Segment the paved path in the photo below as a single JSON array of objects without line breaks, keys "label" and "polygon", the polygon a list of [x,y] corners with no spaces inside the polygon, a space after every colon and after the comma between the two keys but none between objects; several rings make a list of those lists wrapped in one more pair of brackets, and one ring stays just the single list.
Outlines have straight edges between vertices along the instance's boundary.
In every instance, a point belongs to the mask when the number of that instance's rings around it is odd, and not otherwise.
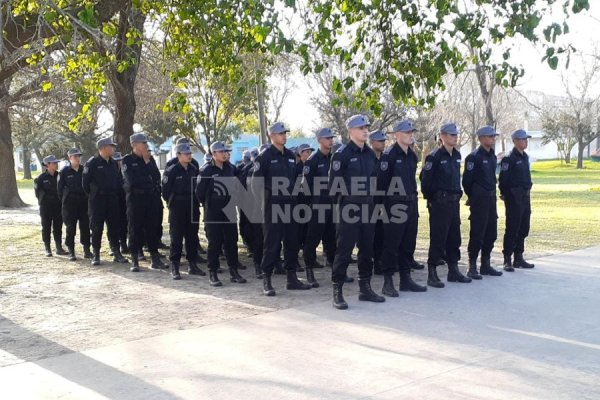
[{"label": "paved path", "polygon": [[599,399],[600,393],[600,246],[565,254],[535,260],[536,268],[468,284],[448,284],[445,289],[431,289],[426,293],[401,293],[401,297],[379,304],[358,302],[354,295],[347,298],[351,308],[347,311],[335,311],[328,301],[139,340],[0,368],[0,390],[4,399],[171,399],[427,399]]}]

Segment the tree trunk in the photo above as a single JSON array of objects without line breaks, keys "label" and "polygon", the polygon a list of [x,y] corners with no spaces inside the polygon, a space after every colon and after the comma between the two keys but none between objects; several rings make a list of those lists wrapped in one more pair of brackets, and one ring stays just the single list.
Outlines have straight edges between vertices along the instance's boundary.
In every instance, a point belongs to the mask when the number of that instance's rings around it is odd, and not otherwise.
[{"label": "tree trunk", "polygon": [[583,156],[586,145],[582,140],[579,140],[578,143],[578,147],[577,164],[576,168],[579,169],[583,169]]},{"label": "tree trunk", "polygon": [[564,160],[566,164],[570,164],[571,162],[571,154],[570,150],[564,153]]},{"label": "tree trunk", "polygon": [[23,148],[22,154],[23,162],[23,169],[24,179],[32,179],[31,170],[31,153],[28,148]]},{"label": "tree trunk", "polygon": [[[22,207],[26,205],[19,196],[15,173],[14,148],[12,141],[12,129],[9,115],[8,108],[0,109],[0,207]],[[7,83],[0,83],[0,99],[9,96]]]}]

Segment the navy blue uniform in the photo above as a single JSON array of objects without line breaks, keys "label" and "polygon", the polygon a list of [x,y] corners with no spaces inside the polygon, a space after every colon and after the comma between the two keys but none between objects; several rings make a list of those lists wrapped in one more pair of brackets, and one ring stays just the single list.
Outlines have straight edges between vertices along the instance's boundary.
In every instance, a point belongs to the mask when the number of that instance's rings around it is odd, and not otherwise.
[{"label": "navy blue uniform", "polygon": [[387,148],[381,157],[377,179],[377,185],[380,190],[388,191],[391,184],[395,188],[400,188],[400,184],[393,184],[392,179],[401,181],[404,190],[393,191],[384,197],[383,204],[388,216],[392,215],[392,207],[401,205],[407,216],[406,222],[400,223],[391,221],[384,225],[382,264],[384,274],[390,275],[397,271],[410,271],[414,258],[418,228],[418,197],[416,179],[416,173],[418,158],[415,152],[409,146],[406,153],[397,143]]},{"label": "navy blue uniform", "polygon": [[509,257],[513,255],[522,255],[524,251],[524,242],[529,233],[530,227],[531,206],[530,199],[530,192],[532,185],[530,170],[529,157],[525,152],[521,153],[516,149],[513,149],[509,156],[503,158],[501,162],[501,168],[499,178],[499,186],[500,192],[505,204],[506,220],[506,229],[504,237],[503,250],[504,255]]},{"label": "navy blue uniform", "polygon": [[162,203],[160,197],[160,173],[153,158],[149,158],[147,162],[142,158],[131,152],[122,159],[122,173],[126,198],[129,241],[132,254],[138,254],[145,241],[148,245],[148,250],[154,254],[158,252],[160,222],[159,218],[161,214]]},{"label": "navy blue uniform", "polygon": [[174,264],[178,265],[181,259],[183,238],[185,238],[186,252],[186,258],[191,263],[197,263],[199,239],[198,241],[199,221],[199,203],[195,195],[194,191],[199,170],[191,162],[185,169],[180,162],[172,165],[165,170],[162,180],[162,197],[166,201],[169,211],[170,259]]},{"label": "navy blue uniform", "polygon": [[[311,196],[308,200],[312,210],[312,215],[307,227],[307,230],[303,248],[303,256],[305,264],[310,267],[315,265],[317,261],[316,249],[320,242],[323,241],[323,246],[324,254],[328,263],[332,265],[334,260],[336,248],[335,237],[335,226],[333,222],[333,201],[327,189],[327,183],[332,153],[325,155],[319,149],[309,156],[303,168],[303,185],[309,189]],[[327,206],[322,212],[323,216],[322,221],[319,221],[318,206]]]},{"label": "navy blue uniform", "polygon": [[[252,184],[256,185],[258,178],[264,182],[264,193],[257,193],[258,189],[252,188],[258,198],[264,196],[263,204],[264,220],[263,224],[264,242],[264,251],[261,267],[266,275],[270,276],[279,260],[281,245],[283,240],[284,266],[288,271],[295,271],[298,260],[299,243],[298,238],[298,225],[293,221],[281,221],[274,213],[274,208],[280,207],[284,211],[287,205],[291,211],[297,203],[297,199],[292,195],[297,176],[296,163],[296,157],[294,153],[285,147],[282,152],[272,145],[257,156],[254,165]],[[274,182],[278,178],[285,182],[285,189],[287,193],[272,192],[272,186]]]},{"label": "navy blue uniform", "polygon": [[451,155],[444,147],[440,147],[426,157],[421,174],[421,191],[428,202],[430,234],[430,241],[428,257],[428,265],[435,265],[443,258],[449,265],[456,265],[460,259],[460,248],[461,242],[459,202],[462,195],[460,171],[461,165],[461,156],[459,150],[453,149]]},{"label": "navy blue uniform", "polygon": [[[245,213],[239,208],[239,232],[243,242],[246,246],[249,252],[253,253],[252,232],[251,234],[252,229],[249,221]],[[247,188],[247,182],[248,172],[252,166],[251,162],[245,163],[247,164],[241,163],[235,167],[235,174],[244,188]]]},{"label": "navy blue uniform", "polygon": [[[372,274],[373,266],[372,262],[373,252],[374,224],[369,220],[363,220],[361,211],[351,212],[366,207],[369,219],[374,209],[374,202],[371,185],[363,183],[375,176],[377,159],[372,149],[365,144],[362,148],[351,142],[345,146],[340,147],[333,155],[329,175],[329,184],[331,192],[337,205],[337,216],[339,220],[336,231],[336,250],[332,273],[332,282],[337,283],[344,283],[348,266],[351,260],[351,254],[356,244],[358,248],[358,260],[359,280],[369,280]],[[347,190],[347,193],[340,193],[336,188],[341,178]],[[361,191],[356,191],[356,178],[362,179]],[[362,189],[366,189],[363,194]]]},{"label": "navy blue uniform", "polygon": [[101,245],[101,241],[105,222],[107,226],[108,238],[111,248],[118,248],[120,223],[125,223],[119,220],[120,217],[118,199],[118,191],[121,186],[121,182],[117,162],[110,158],[106,160],[97,155],[90,158],[85,164],[82,177],[82,186],[86,194],[88,194],[88,212],[92,237],[92,246],[95,252],[99,252]]},{"label": "navy blue uniform", "polygon": [[45,171],[34,180],[34,190],[38,201],[42,227],[42,238],[44,243],[47,247],[50,245],[51,231],[58,248],[62,240],[62,226],[63,222],[61,212],[61,202],[59,197],[57,188],[58,172],[56,172],[52,175]]},{"label": "navy blue uniform", "polygon": [[84,191],[82,186],[83,166],[79,166],[78,170],[73,169],[70,165],[65,167],[59,172],[58,185],[58,194],[62,203],[62,214],[66,227],[66,238],[65,243],[69,249],[73,248],[77,224],[79,222],[80,238],[80,242],[84,247],[89,249],[91,243],[88,210],[88,198]]},{"label": "navy blue uniform", "polygon": [[[252,256],[255,267],[260,267],[262,263],[263,257],[264,236],[263,231],[263,224],[249,221],[249,232],[251,240],[252,250]],[[243,184],[245,188],[250,188],[254,170],[254,163],[249,163],[244,169],[242,176],[246,176]],[[259,206],[260,199],[258,197],[254,197],[254,206]],[[259,276],[262,270],[257,270]]]},{"label": "navy blue uniform", "polygon": [[497,236],[496,183],[496,172],[497,160],[493,149],[487,151],[481,146],[466,157],[462,183],[464,191],[468,197],[468,203],[470,207],[470,235],[468,247],[469,260],[476,260],[481,250],[482,259],[489,259]]}]

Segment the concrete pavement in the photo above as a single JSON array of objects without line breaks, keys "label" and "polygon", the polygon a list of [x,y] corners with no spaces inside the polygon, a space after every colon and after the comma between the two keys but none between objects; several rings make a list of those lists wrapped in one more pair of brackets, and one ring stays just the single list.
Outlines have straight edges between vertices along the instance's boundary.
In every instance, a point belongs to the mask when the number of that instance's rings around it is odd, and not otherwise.
[{"label": "concrete pavement", "polygon": [[328,301],[139,340],[0,368],[0,392],[5,399],[265,399],[599,399],[600,392],[600,246],[535,260],[535,269],[506,273],[501,277],[488,277],[470,284],[448,283],[444,289],[429,288],[427,293],[406,293],[383,304],[359,303],[354,295],[346,297],[351,307],[348,311],[334,310]]}]

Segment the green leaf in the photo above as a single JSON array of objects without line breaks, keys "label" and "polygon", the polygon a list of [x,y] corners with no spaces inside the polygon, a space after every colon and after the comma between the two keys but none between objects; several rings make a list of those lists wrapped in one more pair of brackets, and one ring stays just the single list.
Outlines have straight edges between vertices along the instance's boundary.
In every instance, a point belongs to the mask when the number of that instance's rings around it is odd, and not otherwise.
[{"label": "green leaf", "polygon": [[47,81],[42,83],[42,88],[43,92],[48,92],[52,87],[53,86],[51,82]]}]

